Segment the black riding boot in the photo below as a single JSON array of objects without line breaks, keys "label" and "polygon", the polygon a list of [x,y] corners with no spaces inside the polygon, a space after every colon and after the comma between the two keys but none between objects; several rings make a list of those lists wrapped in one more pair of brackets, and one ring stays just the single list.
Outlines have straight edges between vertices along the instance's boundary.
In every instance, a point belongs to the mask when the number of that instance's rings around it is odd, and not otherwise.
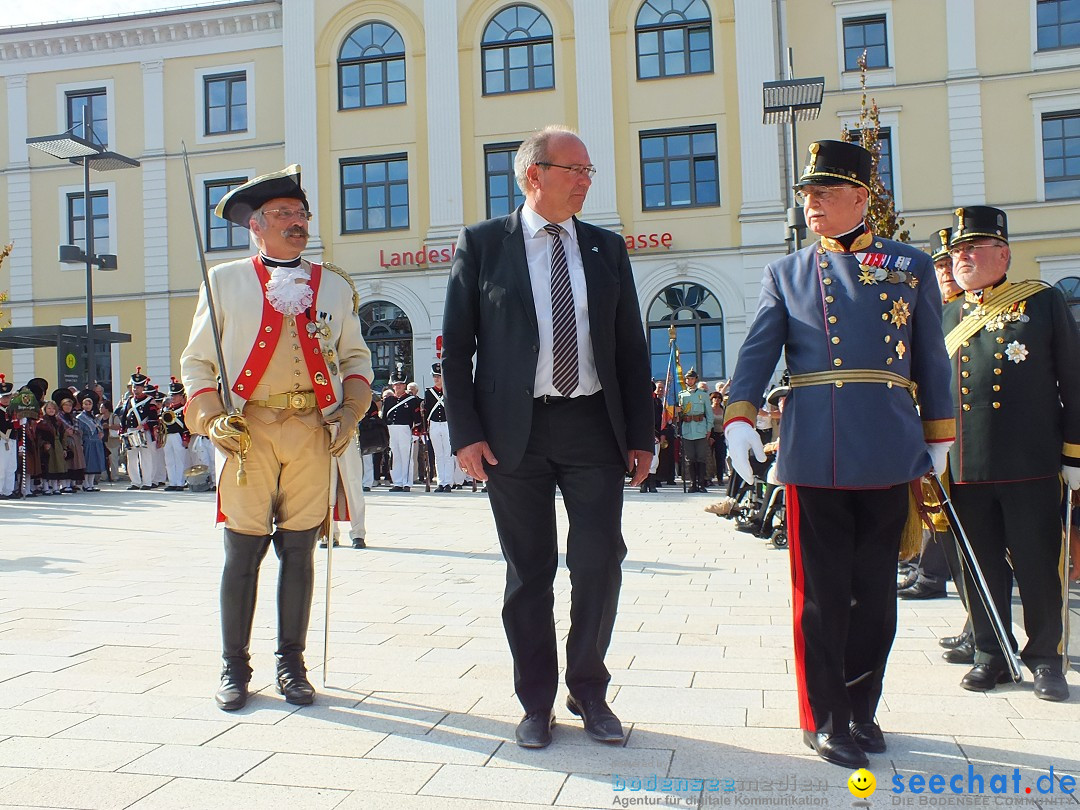
[{"label": "black riding boot", "polygon": [[706,473],[707,469],[707,464],[699,462],[695,464],[695,480],[697,492],[707,494],[708,491],[706,487],[707,479]]},{"label": "black riding boot", "polygon": [[218,705],[224,711],[236,711],[244,706],[248,696],[247,688],[252,672],[249,662],[249,646],[256,601],[259,567],[269,547],[271,537],[242,534],[226,529],[224,533],[225,560],[220,589],[220,603],[223,650],[223,666],[220,689],[214,697]]},{"label": "black riding boot", "polygon": [[278,530],[273,537],[276,552],[280,562],[277,599],[278,619],[277,690],[290,704],[307,705],[314,701],[315,691],[308,679],[303,654],[305,649],[314,585],[314,551],[320,527],[302,531]]}]

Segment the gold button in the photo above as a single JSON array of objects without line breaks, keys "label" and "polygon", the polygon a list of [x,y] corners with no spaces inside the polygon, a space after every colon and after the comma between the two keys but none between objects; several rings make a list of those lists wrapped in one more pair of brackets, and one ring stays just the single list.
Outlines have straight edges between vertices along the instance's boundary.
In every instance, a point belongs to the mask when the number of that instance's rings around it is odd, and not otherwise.
[{"label": "gold button", "polygon": [[258,346],[260,348],[264,348],[266,347],[266,343],[263,341],[259,341]]},{"label": "gold button", "polygon": [[840,358],[835,358],[833,361],[833,365],[838,367],[842,365],[842,359]]},{"label": "gold button", "polygon": [[824,268],[828,268],[829,264],[827,261],[821,261],[819,266],[824,269]]},{"label": "gold button", "polygon": [[835,383],[835,387],[838,388],[842,388],[844,384],[843,381],[836,381]]},{"label": "gold button", "polygon": [[244,390],[244,386],[242,384],[238,384],[236,387],[238,391],[242,391]]},{"label": "gold button", "polygon": [[301,358],[299,357],[294,357],[294,363],[298,364],[301,362]]},{"label": "gold button", "polygon": [[1002,353],[995,353],[994,357],[999,360],[1004,358]]},{"label": "gold button", "polygon": [[1002,374],[1002,370],[999,368],[995,368],[994,370],[994,374],[996,375],[1000,375]]},{"label": "gold button", "polygon": [[295,383],[294,386],[294,390],[299,390],[300,386],[300,384],[299,383]]},{"label": "gold button", "polygon": [[890,365],[894,362],[892,357],[887,357],[885,363],[886,361],[886,365]]},{"label": "gold button", "polygon": [[294,339],[297,337],[297,333],[294,331],[293,330],[290,334]]},{"label": "gold button", "polygon": [[825,298],[826,303],[831,303],[834,301],[834,297],[828,294]]},{"label": "gold button", "polygon": [[250,376],[252,375],[252,371],[249,369],[248,369],[244,371],[245,376]]},{"label": "gold button", "polygon": [[313,348],[313,354],[317,355],[319,354],[319,350],[318,347],[314,347],[316,348]]},{"label": "gold button", "polygon": [[880,249],[881,247],[882,249],[883,245],[880,241],[876,242],[875,243],[875,247]]},{"label": "gold button", "polygon": [[882,313],[881,317],[883,321],[885,321],[889,320],[889,313]]},{"label": "gold button", "polygon": [[825,285],[831,285],[832,281],[832,279],[830,278],[826,278],[822,280]]},{"label": "gold button", "polygon": [[961,376],[964,378],[968,378],[970,376],[970,372],[969,372],[965,370],[961,372]]},{"label": "gold button", "polygon": [[964,396],[965,395],[969,394],[969,390],[966,386],[961,388],[961,392]]},{"label": "gold button", "polygon": [[325,400],[325,401],[329,402],[333,400],[332,399],[331,395],[326,395]]},{"label": "gold button", "polygon": [[884,338],[884,342],[887,343],[887,344],[891,342],[891,336],[887,334]]},{"label": "gold button", "polygon": [[965,411],[970,411],[971,409],[971,405],[966,403],[964,403],[961,408]]},{"label": "gold button", "polygon": [[882,292],[879,297],[881,301],[886,301],[888,298],[888,294],[884,292]]},{"label": "gold button", "polygon": [[837,323],[838,319],[836,316],[829,316],[828,321],[831,325]]},{"label": "gold button", "polygon": [[1000,402],[996,401],[995,400],[992,404],[993,409],[998,409],[1001,407]]},{"label": "gold button", "polygon": [[962,306],[963,310],[964,308],[965,310],[970,308],[970,304],[968,303],[964,303]]},{"label": "gold button", "polygon": [[961,361],[966,363],[970,360],[969,356],[963,355],[965,356],[961,356]]},{"label": "gold button", "polygon": [[293,348],[294,351],[296,351],[300,350],[301,347],[297,344],[294,344],[292,348]]},{"label": "gold button", "polygon": [[992,386],[992,390],[996,392],[998,392],[1001,390],[1001,386],[997,384],[996,384]]},{"label": "gold button", "polygon": [[886,383],[888,389],[892,389],[893,387],[893,382],[890,381]]},{"label": "gold button", "polygon": [[300,376],[301,372],[299,370],[295,370],[294,373],[295,376]]},{"label": "gold button", "polygon": [[996,342],[1000,344],[1003,344],[1004,342],[1004,338],[999,336],[999,337],[996,338]]},{"label": "gold button", "polygon": [[964,341],[962,344],[963,348],[968,348],[970,344],[970,342],[968,341]]},{"label": "gold button", "polygon": [[264,329],[265,332],[270,333],[274,330],[273,329],[272,327],[268,325]]},{"label": "gold button", "polygon": [[837,336],[832,336],[831,341],[834,345],[840,343],[840,338]]}]

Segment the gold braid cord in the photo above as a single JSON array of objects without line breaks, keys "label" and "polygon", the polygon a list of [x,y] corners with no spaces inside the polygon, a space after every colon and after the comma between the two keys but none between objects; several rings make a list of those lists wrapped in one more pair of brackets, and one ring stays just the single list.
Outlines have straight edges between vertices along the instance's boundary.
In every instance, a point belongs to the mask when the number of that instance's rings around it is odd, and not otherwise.
[{"label": "gold braid cord", "polygon": [[245,467],[247,454],[251,446],[251,437],[245,417],[239,413],[222,414],[214,418],[209,424],[209,436],[216,444],[225,439],[236,439],[240,447],[236,454],[238,459],[237,480],[237,486],[246,486],[247,480]]},{"label": "gold braid cord", "polygon": [[336,265],[329,262],[323,262],[322,267],[336,274],[345,280],[352,291],[353,312],[358,313],[360,306],[360,296],[352,279],[343,269]]}]

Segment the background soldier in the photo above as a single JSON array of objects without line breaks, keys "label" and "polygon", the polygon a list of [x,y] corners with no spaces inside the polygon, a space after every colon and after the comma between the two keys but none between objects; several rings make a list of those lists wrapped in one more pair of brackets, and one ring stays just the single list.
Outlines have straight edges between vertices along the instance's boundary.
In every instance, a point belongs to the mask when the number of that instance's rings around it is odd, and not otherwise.
[{"label": "background soldier", "polygon": [[[221,586],[221,612],[224,668],[216,702],[226,712],[241,708],[247,700],[251,670],[248,650],[255,608],[259,566],[272,541],[280,562],[278,588],[277,689],[290,704],[312,704],[315,692],[307,678],[304,654],[314,583],[313,553],[328,509],[331,455],[339,455],[353,440],[357,423],[370,401],[371,361],[356,312],[355,290],[343,270],[302,260],[311,216],[300,180],[300,166],[294,165],[282,171],[253,179],[224,196],[216,210],[218,216],[251,229],[260,254],[214,267],[209,278],[231,393],[243,406],[243,415],[227,414],[218,387],[220,370],[205,283],[201,291],[188,344],[181,359],[182,382],[192,392],[186,411],[189,429],[212,438],[222,467],[218,476],[219,519],[224,521],[225,562]],[[237,466],[243,464],[246,486],[238,480]]]},{"label": "background soldier", "polygon": [[120,409],[119,414],[123,426],[122,446],[126,451],[126,467],[131,483],[129,490],[143,489],[149,490],[153,481],[153,460],[151,452],[151,444],[155,442],[154,428],[159,418],[158,407],[145,389],[150,379],[141,373],[141,367],[137,367],[129,380],[131,395]]},{"label": "background soldier", "polygon": [[390,376],[393,392],[392,396],[383,396],[383,419],[390,432],[390,450],[392,458],[391,477],[392,485],[389,492],[410,492],[414,471],[412,464],[412,456],[414,429],[423,425],[420,410],[422,402],[420,398],[406,391],[407,379],[403,366],[399,363]]},{"label": "background soldier", "polygon": [[[957,208],[950,250],[954,279],[967,292],[945,308],[946,344],[952,360],[953,399],[960,439],[950,453],[952,500],[970,539],[1005,628],[1010,629],[1012,574],[1019,585],[1027,643],[1020,657],[1034,673],[1034,695],[1052,702],[1067,699],[1069,692],[1062,668],[1068,636],[1062,623],[1068,574],[1063,570],[1060,472],[1071,489],[1080,488],[1080,336],[1061,292],[1039,281],[1010,282],[1006,277],[1011,260],[1005,212],[988,206]],[[963,689],[986,692],[1009,679],[1005,661],[984,606],[976,599],[969,603],[975,638],[975,665],[960,681]]]},{"label": "background soldier", "polygon": [[165,460],[167,472],[167,485],[164,491],[182,491],[186,485],[184,474],[189,465],[189,457],[188,448],[190,440],[190,432],[185,424],[183,411],[186,401],[183,385],[173,376],[168,389],[170,399],[161,414],[161,423],[165,431]]},{"label": "background soldier", "polygon": [[698,388],[698,376],[694,368],[689,368],[684,377],[686,389],[679,393],[679,410],[680,432],[683,461],[683,478],[692,482],[688,492],[695,493],[707,493],[706,483],[708,479],[707,471],[708,435],[712,428],[714,418],[707,391]]},{"label": "background soldier", "polygon": [[440,362],[432,363],[433,385],[425,391],[424,410],[427,415],[429,436],[434,453],[436,470],[438,475],[436,492],[451,493],[458,464],[452,452],[446,415],[442,382],[442,366]]}]

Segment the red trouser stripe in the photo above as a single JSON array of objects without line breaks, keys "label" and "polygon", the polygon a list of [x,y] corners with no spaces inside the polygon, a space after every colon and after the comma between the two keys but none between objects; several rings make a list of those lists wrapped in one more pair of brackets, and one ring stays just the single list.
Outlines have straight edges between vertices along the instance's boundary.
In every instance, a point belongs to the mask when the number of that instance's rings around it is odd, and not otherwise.
[{"label": "red trouser stripe", "polygon": [[799,709],[800,725],[803,730],[816,731],[817,727],[808,697],[805,674],[805,640],[803,632],[802,621],[805,600],[804,587],[804,578],[800,542],[799,503],[797,489],[794,485],[786,485],[785,503],[792,581],[793,625],[795,665]]}]

